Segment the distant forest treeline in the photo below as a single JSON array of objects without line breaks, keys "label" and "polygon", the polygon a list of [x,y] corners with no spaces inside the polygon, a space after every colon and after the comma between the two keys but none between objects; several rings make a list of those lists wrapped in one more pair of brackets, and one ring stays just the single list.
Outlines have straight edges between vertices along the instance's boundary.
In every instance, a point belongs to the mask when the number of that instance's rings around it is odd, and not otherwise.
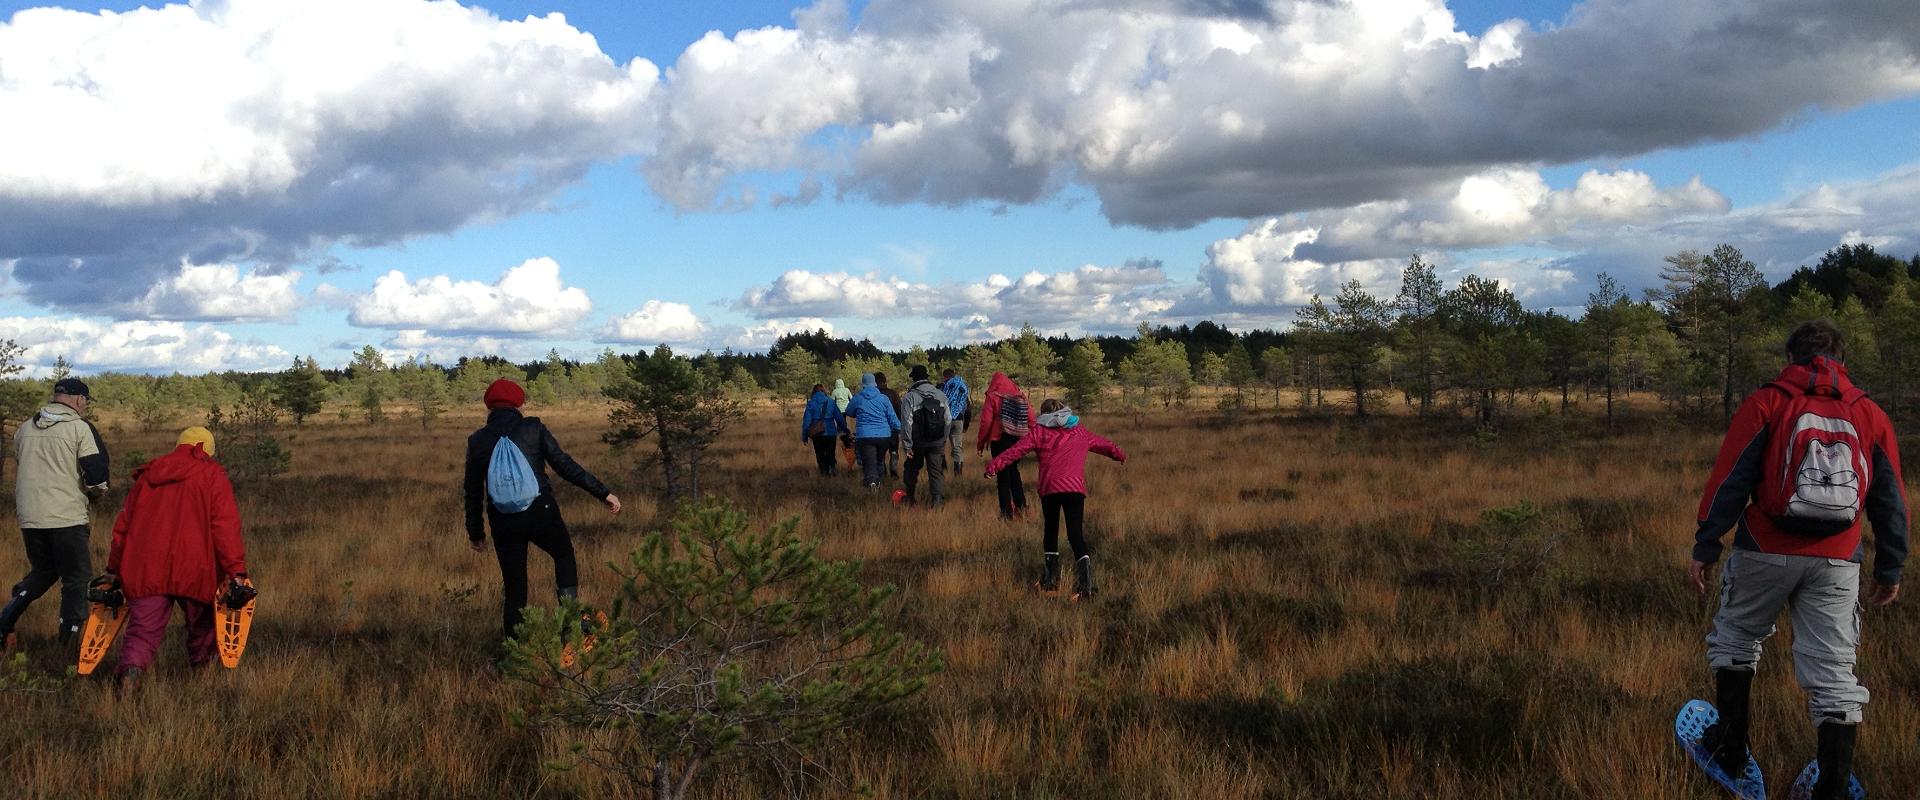
[{"label": "distant forest treeline", "polygon": [[[1849,372],[1897,418],[1913,415],[1920,383],[1920,254],[1904,260],[1855,244],[1837,247],[1772,287],[1738,249],[1724,244],[1707,253],[1685,251],[1665,258],[1659,285],[1635,299],[1601,273],[1578,317],[1525,308],[1508,288],[1470,274],[1450,288],[1416,255],[1405,268],[1397,294],[1377,297],[1354,281],[1300,309],[1293,329],[1235,332],[1209,321],[1175,327],[1142,324],[1133,336],[1041,337],[1031,326],[1001,342],[886,352],[871,343],[816,331],[783,335],[766,353],[708,352],[689,358],[713,390],[794,404],[814,382],[856,381],[862,372],[885,371],[900,385],[910,364],[956,369],[978,388],[997,370],[1026,384],[1058,387],[1082,408],[1103,403],[1168,406],[1187,403],[1201,386],[1224,407],[1244,405],[1261,390],[1287,390],[1304,411],[1370,414],[1398,402],[1421,416],[1466,417],[1488,425],[1520,406],[1563,410],[1588,397],[1609,417],[1625,393],[1653,393],[1669,410],[1698,418],[1725,418],[1744,394],[1776,373],[1786,330],[1805,319],[1831,318],[1849,337]],[[370,344],[345,369],[323,370],[311,358],[297,359],[285,372],[158,376],[112,373],[87,377],[99,405],[124,411],[151,427],[187,414],[231,407],[274,408],[299,422],[323,411],[374,422],[397,414],[427,422],[454,402],[477,401],[486,384],[501,376],[523,381],[534,403],[599,398],[610,385],[627,379],[635,356],[607,351],[595,361],[571,361],[556,354],[522,365],[494,357],[463,358],[446,367],[412,358],[393,363]],[[44,400],[50,380],[0,380],[0,415],[20,420]],[[16,375],[22,349],[8,342],[0,353],[0,374]]]}]

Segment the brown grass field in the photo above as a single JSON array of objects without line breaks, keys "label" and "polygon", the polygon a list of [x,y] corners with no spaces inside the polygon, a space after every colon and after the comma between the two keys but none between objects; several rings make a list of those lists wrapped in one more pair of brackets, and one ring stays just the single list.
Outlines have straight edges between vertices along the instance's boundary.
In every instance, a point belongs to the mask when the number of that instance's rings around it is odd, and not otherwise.
[{"label": "brown grass field", "polygon": [[[1087,414],[1085,423],[1127,449],[1131,462],[1090,461],[1088,515],[1104,596],[1082,605],[1032,594],[1040,526],[1000,522],[977,456],[949,484],[950,506],[939,512],[899,511],[849,478],[817,479],[793,418],[763,408],[722,440],[710,490],[738,499],[764,521],[795,514],[831,557],[862,559],[867,580],[897,584],[901,627],[944,651],[948,667],[926,694],[823,755],[824,763],[883,798],[1715,798],[1672,740],[1671,717],[1685,700],[1712,692],[1702,644],[1713,604],[1682,585],[1694,509],[1718,436],[1644,411],[1605,435],[1594,420],[1520,416],[1492,440],[1455,424],[1299,418],[1293,411]],[[176,627],[142,693],[123,700],[105,680],[73,678],[52,694],[0,694],[0,758],[7,797],[242,798],[616,797],[606,775],[543,768],[568,742],[508,724],[518,690],[487,665],[500,588],[494,557],[465,549],[457,498],[463,438],[481,419],[474,407],[435,423],[346,424],[329,415],[298,432],[291,474],[240,488],[249,560],[262,592],[250,649],[236,672],[187,673]],[[1873,693],[1857,769],[1875,798],[1920,797],[1920,621],[1912,601],[1868,615],[1860,672]],[[561,494],[581,554],[584,596],[601,600],[613,587],[607,562],[624,556],[653,523],[652,478],[599,443],[604,409],[544,410],[562,442],[629,500],[628,513],[614,519],[572,488]],[[1755,747],[1779,795],[1814,749],[1783,631],[1771,643],[1756,686]],[[64,669],[52,639],[57,589],[31,609],[20,630],[36,670]],[[718,799],[777,796],[766,770],[738,764],[713,774],[694,794]],[[122,491],[129,452],[164,452],[173,434],[106,424]],[[1504,534],[1483,522],[1482,511],[1524,502],[1543,512],[1535,528]],[[103,568],[117,492],[97,509],[94,567]],[[0,580],[9,585],[26,569],[18,544],[0,545]],[[533,558],[534,602],[552,603],[549,561]],[[843,796],[845,789],[817,783],[812,796]]]}]

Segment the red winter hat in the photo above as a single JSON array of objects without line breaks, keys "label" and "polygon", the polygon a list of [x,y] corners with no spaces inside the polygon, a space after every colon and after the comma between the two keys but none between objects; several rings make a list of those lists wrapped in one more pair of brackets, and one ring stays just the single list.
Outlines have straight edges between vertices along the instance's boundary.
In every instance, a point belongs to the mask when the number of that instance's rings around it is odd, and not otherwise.
[{"label": "red winter hat", "polygon": [[490,384],[483,397],[485,406],[490,409],[507,408],[518,408],[524,405],[525,399],[525,390],[513,380],[499,379]]}]

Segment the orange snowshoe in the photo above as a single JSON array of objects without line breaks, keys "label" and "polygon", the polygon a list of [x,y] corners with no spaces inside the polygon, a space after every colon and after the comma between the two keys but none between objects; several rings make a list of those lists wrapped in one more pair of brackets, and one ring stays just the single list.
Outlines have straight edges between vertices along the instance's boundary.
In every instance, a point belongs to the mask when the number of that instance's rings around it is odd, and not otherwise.
[{"label": "orange snowshoe", "polygon": [[84,627],[76,672],[81,675],[91,674],[114,643],[129,614],[124,594],[116,580],[103,576],[91,582],[88,589],[89,615]]},{"label": "orange snowshoe", "polygon": [[220,659],[223,666],[229,669],[236,668],[246,647],[258,592],[248,578],[233,578],[226,590],[217,594],[215,600],[215,617],[216,635]]}]

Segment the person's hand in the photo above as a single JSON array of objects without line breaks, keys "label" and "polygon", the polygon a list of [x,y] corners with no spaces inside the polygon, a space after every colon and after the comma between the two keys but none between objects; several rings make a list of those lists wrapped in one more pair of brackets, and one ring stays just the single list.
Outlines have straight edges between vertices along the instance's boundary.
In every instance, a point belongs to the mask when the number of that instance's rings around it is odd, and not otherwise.
[{"label": "person's hand", "polygon": [[484,552],[486,545],[486,539],[470,539],[468,545],[469,549],[477,553]]},{"label": "person's hand", "polygon": [[1881,584],[1877,586],[1870,602],[1875,608],[1885,608],[1896,602],[1900,594],[1900,584]]},{"label": "person's hand", "polygon": [[618,515],[622,509],[622,503],[616,495],[610,494],[602,501],[610,514]]},{"label": "person's hand", "polygon": [[1707,593],[1707,579],[1713,568],[1712,564],[1696,560],[1691,560],[1688,571],[1688,578],[1698,593],[1703,594]]},{"label": "person's hand", "polygon": [[989,469],[984,473],[984,477],[989,480],[994,479],[996,475],[995,471]]}]

